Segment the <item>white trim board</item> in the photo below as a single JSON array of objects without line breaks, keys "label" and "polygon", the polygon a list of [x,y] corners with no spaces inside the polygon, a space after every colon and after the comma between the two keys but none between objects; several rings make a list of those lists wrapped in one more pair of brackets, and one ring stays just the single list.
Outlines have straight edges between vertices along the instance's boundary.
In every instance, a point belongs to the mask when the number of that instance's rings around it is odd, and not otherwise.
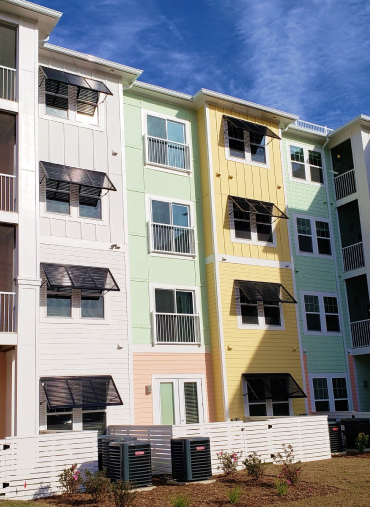
[{"label": "white trim board", "polygon": [[237,264],[258,266],[276,268],[291,269],[295,268],[293,262],[286,262],[267,260],[263,259],[251,258],[234,256],[219,254],[213,254],[205,258],[206,265],[215,262],[223,262]]}]

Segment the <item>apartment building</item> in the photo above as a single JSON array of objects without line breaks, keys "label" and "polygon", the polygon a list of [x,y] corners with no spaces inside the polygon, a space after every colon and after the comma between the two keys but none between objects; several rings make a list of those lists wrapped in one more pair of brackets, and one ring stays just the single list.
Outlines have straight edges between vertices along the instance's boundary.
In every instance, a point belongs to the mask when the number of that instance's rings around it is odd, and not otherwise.
[{"label": "apartment building", "polygon": [[358,410],[357,391],[352,359],[348,354],[350,350],[350,331],[346,292],[343,278],[342,255],[338,218],[335,202],[333,172],[328,146],[330,129],[296,120],[282,135],[282,154],[287,197],[290,231],[299,319],[298,323],[303,351],[303,359],[308,400],[308,413],[332,412]]},{"label": "apartment building", "polygon": [[0,436],[37,434],[41,430],[104,429],[107,424],[132,423],[131,359],[128,305],[128,237],[125,196],[126,192],[123,129],[123,88],[129,86],[140,75],[141,71],[44,43],[62,14],[27,2],[0,1],[0,7],[0,208],[1,263],[0,268]]},{"label": "apartment building", "polygon": [[288,230],[281,152],[281,129],[286,127],[297,118],[292,115],[205,90],[194,96],[198,107],[198,114],[207,282],[217,420],[242,419],[251,416],[306,414],[305,400],[306,396],[302,372],[301,351],[297,326],[297,296],[294,289],[294,277]]},{"label": "apartment building", "polygon": [[136,81],[130,90],[124,92],[124,107],[130,263],[132,342],[133,360],[134,418],[136,424],[184,424],[215,421],[212,365],[208,315],[205,264],[197,117],[192,97]]}]

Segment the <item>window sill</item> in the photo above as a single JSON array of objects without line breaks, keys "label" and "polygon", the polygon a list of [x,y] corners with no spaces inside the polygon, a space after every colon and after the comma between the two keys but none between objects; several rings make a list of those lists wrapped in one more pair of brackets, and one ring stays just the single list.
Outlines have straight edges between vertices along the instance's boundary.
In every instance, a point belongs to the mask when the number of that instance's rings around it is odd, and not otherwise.
[{"label": "window sill", "polygon": [[196,257],[196,253],[192,254],[179,253],[173,252],[161,251],[151,250],[150,253],[151,256],[156,257],[174,258],[188,260],[192,260]]},{"label": "window sill", "polygon": [[157,170],[173,174],[189,177],[191,174],[191,169],[181,169],[173,167],[161,165],[157,165],[152,163],[146,163],[143,168]]},{"label": "window sill", "polygon": [[305,179],[297,178],[293,177],[290,173],[290,181],[297,183],[301,183],[306,185],[310,185],[316,187],[325,187],[325,183],[321,183],[307,180]]},{"label": "window sill", "polygon": [[245,165],[255,166],[263,168],[270,169],[270,165],[267,163],[258,163],[253,161],[249,161],[245,159],[242,158],[232,157],[226,155],[225,157],[226,159],[227,160],[235,162],[238,162]]},{"label": "window sill", "polygon": [[245,329],[258,331],[259,330],[281,331],[285,331],[285,326],[268,326],[264,325],[264,326],[249,324],[244,324],[238,323],[238,329]]},{"label": "window sill", "polygon": [[330,255],[320,254],[305,252],[296,252],[296,255],[299,256],[316,258],[323,259],[333,260],[333,256],[332,254]]},{"label": "window sill", "polygon": [[57,116],[51,115],[44,112],[39,115],[40,119],[50,120],[61,123],[66,124],[79,126],[92,129],[93,130],[102,131],[103,133],[104,129],[101,125],[97,124],[93,124],[87,123],[80,121],[77,119],[73,120],[72,118],[61,118]]},{"label": "window sill", "polygon": [[247,240],[239,238],[233,237],[231,241],[234,243],[246,244],[250,245],[275,248],[277,247],[277,245],[276,241],[272,242],[262,242],[250,240]]},{"label": "window sill", "polygon": [[341,337],[343,333],[339,332],[333,332],[319,331],[321,332],[315,331],[310,331],[305,329],[303,333],[307,336],[324,336],[337,337]]}]

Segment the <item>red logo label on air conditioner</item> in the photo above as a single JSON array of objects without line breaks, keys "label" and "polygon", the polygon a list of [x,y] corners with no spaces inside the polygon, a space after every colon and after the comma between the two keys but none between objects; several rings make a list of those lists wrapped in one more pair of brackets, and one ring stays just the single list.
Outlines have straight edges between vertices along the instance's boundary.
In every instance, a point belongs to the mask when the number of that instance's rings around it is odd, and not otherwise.
[{"label": "red logo label on air conditioner", "polygon": [[338,431],[338,428],[332,428],[333,431]]},{"label": "red logo label on air conditioner", "polygon": [[201,450],[205,450],[205,446],[198,446],[200,447],[196,447],[197,452],[198,451]]},{"label": "red logo label on air conditioner", "polygon": [[144,451],[136,451],[135,454],[135,456],[142,455],[146,454],[145,453]]}]

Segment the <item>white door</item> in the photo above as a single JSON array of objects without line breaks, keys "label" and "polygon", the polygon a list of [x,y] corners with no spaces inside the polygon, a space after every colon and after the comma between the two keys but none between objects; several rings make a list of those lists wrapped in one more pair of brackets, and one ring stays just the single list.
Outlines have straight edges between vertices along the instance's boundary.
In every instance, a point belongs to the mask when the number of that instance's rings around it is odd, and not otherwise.
[{"label": "white door", "polygon": [[154,404],[154,420],[155,424],[172,425],[195,424],[204,422],[204,411],[202,387],[202,379],[190,378],[170,378],[168,379],[157,379],[156,384]]}]

